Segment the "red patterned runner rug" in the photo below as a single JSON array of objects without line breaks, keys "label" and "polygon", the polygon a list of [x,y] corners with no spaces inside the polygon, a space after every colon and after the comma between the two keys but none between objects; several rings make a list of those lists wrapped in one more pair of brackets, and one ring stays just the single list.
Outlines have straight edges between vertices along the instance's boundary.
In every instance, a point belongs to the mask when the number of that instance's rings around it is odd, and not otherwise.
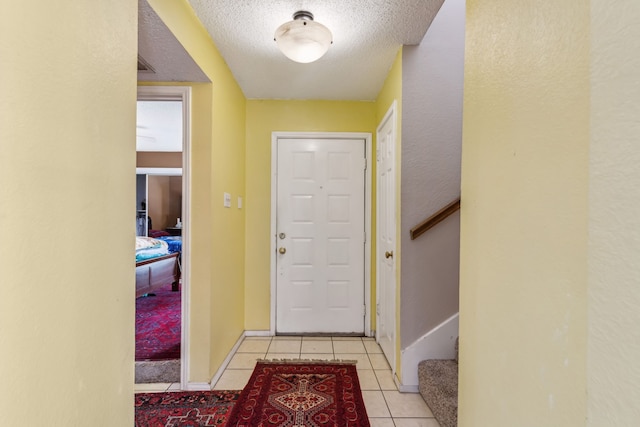
[{"label": "red patterned runner rug", "polygon": [[230,413],[231,409],[240,395],[240,391],[197,391],[191,392],[141,393],[135,395],[135,427],[197,427],[224,426]]},{"label": "red patterned runner rug", "polygon": [[353,362],[288,361],[282,362],[259,361],[247,385],[243,390],[229,417],[227,427],[274,427],[279,426],[298,427],[370,427],[360,388],[356,368]]}]

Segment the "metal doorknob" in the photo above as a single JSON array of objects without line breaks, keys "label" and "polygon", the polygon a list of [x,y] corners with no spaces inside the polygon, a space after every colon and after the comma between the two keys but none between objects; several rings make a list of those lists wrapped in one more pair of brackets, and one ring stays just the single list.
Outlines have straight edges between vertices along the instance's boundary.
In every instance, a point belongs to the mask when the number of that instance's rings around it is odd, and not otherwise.
[{"label": "metal doorknob", "polygon": [[281,254],[285,254],[286,252],[286,248],[282,247],[280,247],[278,251]]},{"label": "metal doorknob", "polygon": [[393,256],[393,251],[386,251],[385,254],[385,258],[392,258]]}]

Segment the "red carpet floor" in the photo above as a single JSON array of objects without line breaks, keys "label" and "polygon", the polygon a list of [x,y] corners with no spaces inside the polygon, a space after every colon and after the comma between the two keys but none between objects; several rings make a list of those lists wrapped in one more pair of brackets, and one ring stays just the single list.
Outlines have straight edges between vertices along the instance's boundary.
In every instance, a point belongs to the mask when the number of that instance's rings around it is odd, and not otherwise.
[{"label": "red carpet floor", "polygon": [[136,340],[135,361],[180,359],[181,323],[181,292],[171,292],[171,284],[166,287],[155,292],[156,297],[141,297],[136,299]]},{"label": "red carpet floor", "polygon": [[229,414],[239,395],[240,391],[194,391],[190,392],[142,393],[135,395],[135,427],[164,427],[168,426],[175,427],[187,427],[224,426]]}]

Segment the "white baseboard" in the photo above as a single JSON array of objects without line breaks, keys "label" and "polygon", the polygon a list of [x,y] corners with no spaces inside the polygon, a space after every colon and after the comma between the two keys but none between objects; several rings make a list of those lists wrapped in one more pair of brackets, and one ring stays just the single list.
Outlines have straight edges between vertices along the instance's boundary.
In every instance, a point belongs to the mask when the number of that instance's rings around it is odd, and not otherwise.
[{"label": "white baseboard", "polygon": [[431,359],[455,359],[455,342],[459,332],[459,314],[457,313],[401,351],[401,369],[402,375],[401,384],[398,389],[403,392],[402,388],[418,390],[418,365],[422,360]]},{"label": "white baseboard", "polygon": [[270,331],[266,330],[258,330],[256,331],[245,331],[238,339],[209,383],[199,382],[188,382],[187,385],[186,391],[201,391],[212,390],[214,386],[220,378],[229,364],[233,356],[236,352],[243,341],[244,337],[254,337],[271,336]]},{"label": "white baseboard", "polygon": [[249,330],[244,332],[244,336],[249,337],[271,337],[272,335],[271,331],[269,330]]},{"label": "white baseboard", "polygon": [[234,355],[241,344],[245,336],[244,332],[238,339],[226,357],[217,371],[212,378],[209,385],[209,390],[213,389],[213,388],[222,375],[229,364]]},{"label": "white baseboard", "polygon": [[401,383],[400,382],[398,378],[394,375],[393,379],[399,392],[404,393],[418,393],[419,389],[417,385],[405,385]]},{"label": "white baseboard", "polygon": [[186,391],[208,391],[212,389],[212,387],[211,383],[199,382],[188,382],[187,385]]}]

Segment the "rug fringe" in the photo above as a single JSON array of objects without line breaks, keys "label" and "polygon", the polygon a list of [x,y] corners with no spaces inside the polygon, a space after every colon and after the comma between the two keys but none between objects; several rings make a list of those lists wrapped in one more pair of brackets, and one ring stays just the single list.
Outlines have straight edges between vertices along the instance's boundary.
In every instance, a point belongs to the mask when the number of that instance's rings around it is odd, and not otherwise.
[{"label": "rug fringe", "polygon": [[356,365],[358,360],[340,359],[330,360],[316,359],[257,359],[257,363],[268,364],[318,364],[341,365]]}]

